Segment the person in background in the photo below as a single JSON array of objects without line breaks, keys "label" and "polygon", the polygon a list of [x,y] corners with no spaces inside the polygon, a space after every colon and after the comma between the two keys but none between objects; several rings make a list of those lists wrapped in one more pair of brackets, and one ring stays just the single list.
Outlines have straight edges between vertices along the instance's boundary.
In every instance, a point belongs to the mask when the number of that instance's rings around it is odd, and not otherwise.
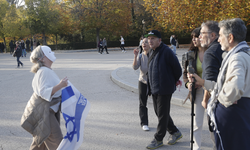
[{"label": "person in background", "polygon": [[26,43],[26,47],[27,51],[30,51],[30,45],[29,47],[30,43],[30,42],[28,38],[27,37]]},{"label": "person in background", "polygon": [[141,36],[139,44],[140,51],[139,53],[140,55],[143,51],[142,44],[144,38],[142,37],[144,36]]},{"label": "person in background", "polygon": [[126,51],[124,47],[125,45],[125,41],[123,37],[121,35],[120,43],[121,41],[120,49],[121,47],[122,52],[126,53]]},{"label": "person in background", "polygon": [[40,44],[40,43],[38,39],[36,47],[37,46],[41,45]]},{"label": "person in background", "polygon": [[[194,115],[193,134],[193,139],[194,141],[193,146],[193,150],[200,150],[201,148],[202,131],[204,116],[205,108],[201,105],[203,98],[203,90],[201,86],[197,86],[196,88],[196,92],[194,106],[194,111],[195,117]],[[202,76],[202,65],[204,53],[206,49],[206,48],[201,47],[201,45],[199,37],[201,28],[200,27],[195,29],[191,32],[192,40],[191,45],[188,51],[192,51],[195,53],[195,57],[193,61],[192,62],[192,66],[194,69],[196,74],[198,74],[201,78]],[[188,60],[187,60],[184,65],[183,80],[185,83],[185,87],[190,91],[186,100],[185,101],[189,98],[191,101],[192,99],[191,95],[192,87],[192,83],[189,82],[188,79],[187,75],[188,71],[187,72],[187,67],[189,64]]]},{"label": "person in background", "polygon": [[33,50],[33,41],[34,40],[30,39],[31,49],[31,53]]},{"label": "person in background", "polygon": [[12,40],[11,40],[9,44],[10,49],[10,53],[11,55],[14,51],[14,44]]},{"label": "person in background", "polygon": [[167,144],[171,145],[175,144],[178,140],[182,138],[182,134],[175,125],[170,115],[170,103],[172,95],[176,89],[177,83],[182,74],[182,69],[178,59],[171,49],[161,41],[161,36],[160,32],[156,30],[152,30],[144,37],[148,37],[148,42],[151,49],[149,53],[148,68],[148,83],[147,81],[148,89],[148,95],[152,94],[153,100],[154,109],[157,117],[158,117],[158,123],[157,130],[154,136],[154,138],[151,142],[146,148],[149,149],[155,149],[159,147],[163,146],[163,139],[165,136],[167,130],[170,134]]},{"label": "person in background", "polygon": [[107,48],[107,42],[105,36],[103,39],[103,46],[102,53],[104,48],[106,50],[106,54],[109,54]]},{"label": "person in background", "polygon": [[23,68],[23,64],[20,60],[21,55],[22,57],[22,50],[21,45],[17,40],[16,45],[15,53],[17,60],[17,68],[21,67],[20,66],[20,64]]},{"label": "person in background", "polygon": [[21,44],[22,52],[22,57],[25,56],[26,58],[26,55],[25,44],[23,40],[21,40]]},{"label": "person in background", "polygon": [[140,72],[138,85],[139,95],[139,110],[140,124],[143,130],[145,131],[149,131],[148,122],[148,116],[147,101],[148,97],[147,92],[147,81],[148,63],[148,53],[150,49],[147,38],[144,38],[142,42],[143,53],[139,54],[139,47],[138,49],[134,49],[134,59],[132,67],[135,71],[136,70],[139,68],[140,68]]},{"label": "person in background", "polygon": [[220,30],[219,31],[219,37],[218,42],[220,43],[222,51],[225,51],[223,55],[223,60],[220,68],[218,77],[217,78],[217,82],[208,80],[201,79],[197,74],[189,74],[189,80],[191,81],[193,76],[196,80],[196,84],[203,86],[207,90],[211,92],[211,98],[207,106],[208,113],[211,118],[213,126],[216,145],[217,150],[245,150],[249,149],[250,145],[249,139],[250,139],[250,93],[250,48],[245,40],[247,32],[247,29],[244,22],[239,18],[233,18],[235,19],[224,20],[219,23]]},{"label": "person in background", "polygon": [[98,43],[99,50],[98,53],[101,54],[102,54],[103,48],[103,44],[102,46],[103,43],[101,38]]},{"label": "person in background", "polygon": [[[30,150],[45,150],[49,149],[52,150],[56,150],[60,143],[63,137],[60,127],[60,114],[61,92],[62,88],[67,86],[68,82],[67,76],[61,80],[59,78],[56,74],[51,68],[53,63],[56,59],[54,52],[51,51],[50,47],[46,46],[38,46],[33,51],[30,56],[30,60],[33,64],[32,69],[31,67],[31,72],[35,73],[34,77],[32,81],[32,87],[34,92],[29,101],[38,101],[41,103],[37,104],[31,105],[27,108],[28,104],[25,109],[37,110],[29,114],[24,111],[23,118],[29,118],[31,123],[27,126],[24,125],[23,128],[31,130],[33,133],[33,141],[30,147]],[[39,122],[35,122],[34,120],[39,120]]]},{"label": "person in background", "polygon": [[173,51],[175,55],[176,53],[176,42],[175,35],[173,35],[172,37],[171,44],[172,48],[173,46]]}]

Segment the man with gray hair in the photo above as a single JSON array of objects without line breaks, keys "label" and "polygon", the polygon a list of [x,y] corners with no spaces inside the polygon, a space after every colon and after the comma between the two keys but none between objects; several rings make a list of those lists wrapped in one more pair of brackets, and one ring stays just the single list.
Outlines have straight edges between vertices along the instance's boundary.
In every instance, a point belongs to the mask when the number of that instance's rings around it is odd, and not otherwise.
[{"label": "man with gray hair", "polygon": [[233,19],[220,21],[219,25],[220,29],[218,42],[219,42],[223,51],[227,52],[224,57],[222,63],[218,77],[216,82],[201,79],[196,75],[190,75],[190,77],[194,77],[197,81],[196,84],[202,86],[207,90],[212,92],[211,98],[207,109],[210,117],[214,126],[214,134],[216,142],[216,146],[217,150],[234,150],[238,149],[243,150],[249,149],[250,145],[249,139],[250,139],[250,79],[250,49],[245,40],[247,31],[244,21],[239,18],[235,18]]},{"label": "man with gray hair", "polygon": [[[208,21],[203,23],[202,22],[200,34],[199,39],[200,37],[201,46],[207,49],[204,54],[203,58],[202,67],[202,78],[206,80],[215,81],[216,83],[222,60],[222,52],[220,44],[218,43],[219,31],[218,22],[214,21]],[[204,94],[202,102],[202,106],[206,109],[207,109],[207,104],[210,97],[210,93],[206,90],[204,90]],[[213,133],[212,127],[209,126],[209,130],[211,131],[211,138],[213,142],[213,149],[216,150],[215,145],[215,141]],[[210,120],[208,116],[208,122],[210,125]]]}]

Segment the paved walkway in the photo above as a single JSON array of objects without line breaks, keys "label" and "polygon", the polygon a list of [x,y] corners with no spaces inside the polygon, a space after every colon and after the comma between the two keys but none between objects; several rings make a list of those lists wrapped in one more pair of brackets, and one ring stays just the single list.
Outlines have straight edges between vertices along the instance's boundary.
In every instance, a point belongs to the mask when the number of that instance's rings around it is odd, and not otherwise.
[{"label": "paved walkway", "polygon": [[[111,77],[112,81],[114,82],[121,87],[133,92],[138,93],[138,86],[139,70],[133,70],[132,65],[127,67],[122,67],[118,68],[112,72]],[[183,105],[183,102],[186,98],[188,94],[188,92],[184,85],[184,83],[182,77],[179,79],[181,80],[183,84],[182,86],[177,88],[176,92],[173,94],[171,103],[181,106],[190,108],[191,106],[191,104],[189,100]],[[180,48],[178,49],[177,50],[177,56],[179,60],[179,61],[181,65],[182,55],[188,50],[185,48]]]},{"label": "paved walkway", "polygon": [[[52,68],[61,79],[67,76],[71,83],[89,100],[91,107],[85,123],[84,134],[84,142],[78,150],[144,150],[152,139],[156,129],[158,121],[151,102],[148,103],[148,110],[150,131],[146,132],[141,129],[139,121],[139,107],[138,94],[125,89],[119,86],[112,81],[114,70],[116,70],[116,76],[122,78],[120,82],[127,80],[131,85],[134,84],[135,90],[138,79],[138,73],[133,71],[131,67],[133,59],[133,51],[128,48],[127,53],[121,53],[120,49],[115,50],[109,49],[111,54],[98,54],[95,49],[87,52],[73,51],[56,51],[57,60],[53,63]],[[34,74],[30,72],[31,64],[29,61],[30,52],[26,57],[21,57],[21,61],[25,64],[23,68],[16,68],[16,59],[9,54],[1,54],[0,55],[0,145],[0,150],[27,150],[31,143],[33,136],[20,127],[20,120],[26,105],[33,92],[31,84]],[[163,140],[164,146],[158,150],[190,150],[190,128],[191,122],[190,109],[176,105],[171,105],[171,115],[176,125],[183,134],[183,138],[178,141],[175,145],[165,145],[169,135],[168,132]],[[210,150],[212,146],[206,120],[204,118],[204,123],[202,141],[202,150]],[[184,98],[186,94],[181,94],[188,91],[182,89],[176,91],[173,101],[181,102],[182,98],[178,101],[177,97],[183,95]],[[64,136],[66,132],[63,117],[61,117],[61,128]],[[179,58],[185,50],[177,49],[178,57]],[[126,76],[121,76],[122,70]],[[127,71],[122,69],[126,67]],[[131,80],[128,79],[130,76]]]}]

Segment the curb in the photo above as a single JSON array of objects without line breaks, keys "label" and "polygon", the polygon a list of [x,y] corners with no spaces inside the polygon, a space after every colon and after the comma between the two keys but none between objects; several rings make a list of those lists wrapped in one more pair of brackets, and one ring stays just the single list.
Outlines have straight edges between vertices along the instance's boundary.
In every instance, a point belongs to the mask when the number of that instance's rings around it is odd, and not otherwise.
[{"label": "curb", "polygon": [[[122,88],[123,88],[134,93],[138,93],[138,87],[135,86],[135,85],[125,81],[126,80],[121,79],[117,74],[118,71],[123,69],[124,68],[126,67],[121,67],[111,72],[111,74],[110,79],[116,84]],[[191,104],[190,101],[187,100],[187,101],[183,106],[182,102],[183,104],[183,99],[178,98],[173,95],[171,100],[171,104],[172,104],[183,107],[187,108],[191,108]],[[152,103],[152,100],[151,99],[147,100]]]}]

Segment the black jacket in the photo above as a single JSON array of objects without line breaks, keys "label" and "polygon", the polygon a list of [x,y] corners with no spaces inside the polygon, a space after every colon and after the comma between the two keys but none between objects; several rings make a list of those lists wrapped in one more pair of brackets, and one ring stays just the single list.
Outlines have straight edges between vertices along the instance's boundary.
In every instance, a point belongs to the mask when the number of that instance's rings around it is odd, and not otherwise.
[{"label": "black jacket", "polygon": [[216,39],[215,41],[211,43],[207,50],[205,52],[203,57],[202,70],[203,70],[202,74],[202,78],[206,80],[215,81],[217,81],[217,77],[219,73],[219,70],[221,66],[222,59],[222,55],[223,51],[221,50],[221,46]]},{"label": "black jacket", "polygon": [[161,45],[154,51],[158,51],[158,52],[152,59],[152,54],[154,50],[152,50],[151,53],[149,60],[148,71],[148,84],[150,92],[148,92],[154,94],[165,95],[172,94],[176,89],[176,82],[178,81],[182,74],[182,70],[179,61],[176,56],[173,52],[168,46],[163,43],[159,44]]},{"label": "black jacket", "polygon": [[175,38],[172,38],[171,42],[171,46],[172,45],[176,46],[176,42]]},{"label": "black jacket", "polygon": [[16,57],[21,57],[22,53],[22,49],[20,44],[16,49]]}]

